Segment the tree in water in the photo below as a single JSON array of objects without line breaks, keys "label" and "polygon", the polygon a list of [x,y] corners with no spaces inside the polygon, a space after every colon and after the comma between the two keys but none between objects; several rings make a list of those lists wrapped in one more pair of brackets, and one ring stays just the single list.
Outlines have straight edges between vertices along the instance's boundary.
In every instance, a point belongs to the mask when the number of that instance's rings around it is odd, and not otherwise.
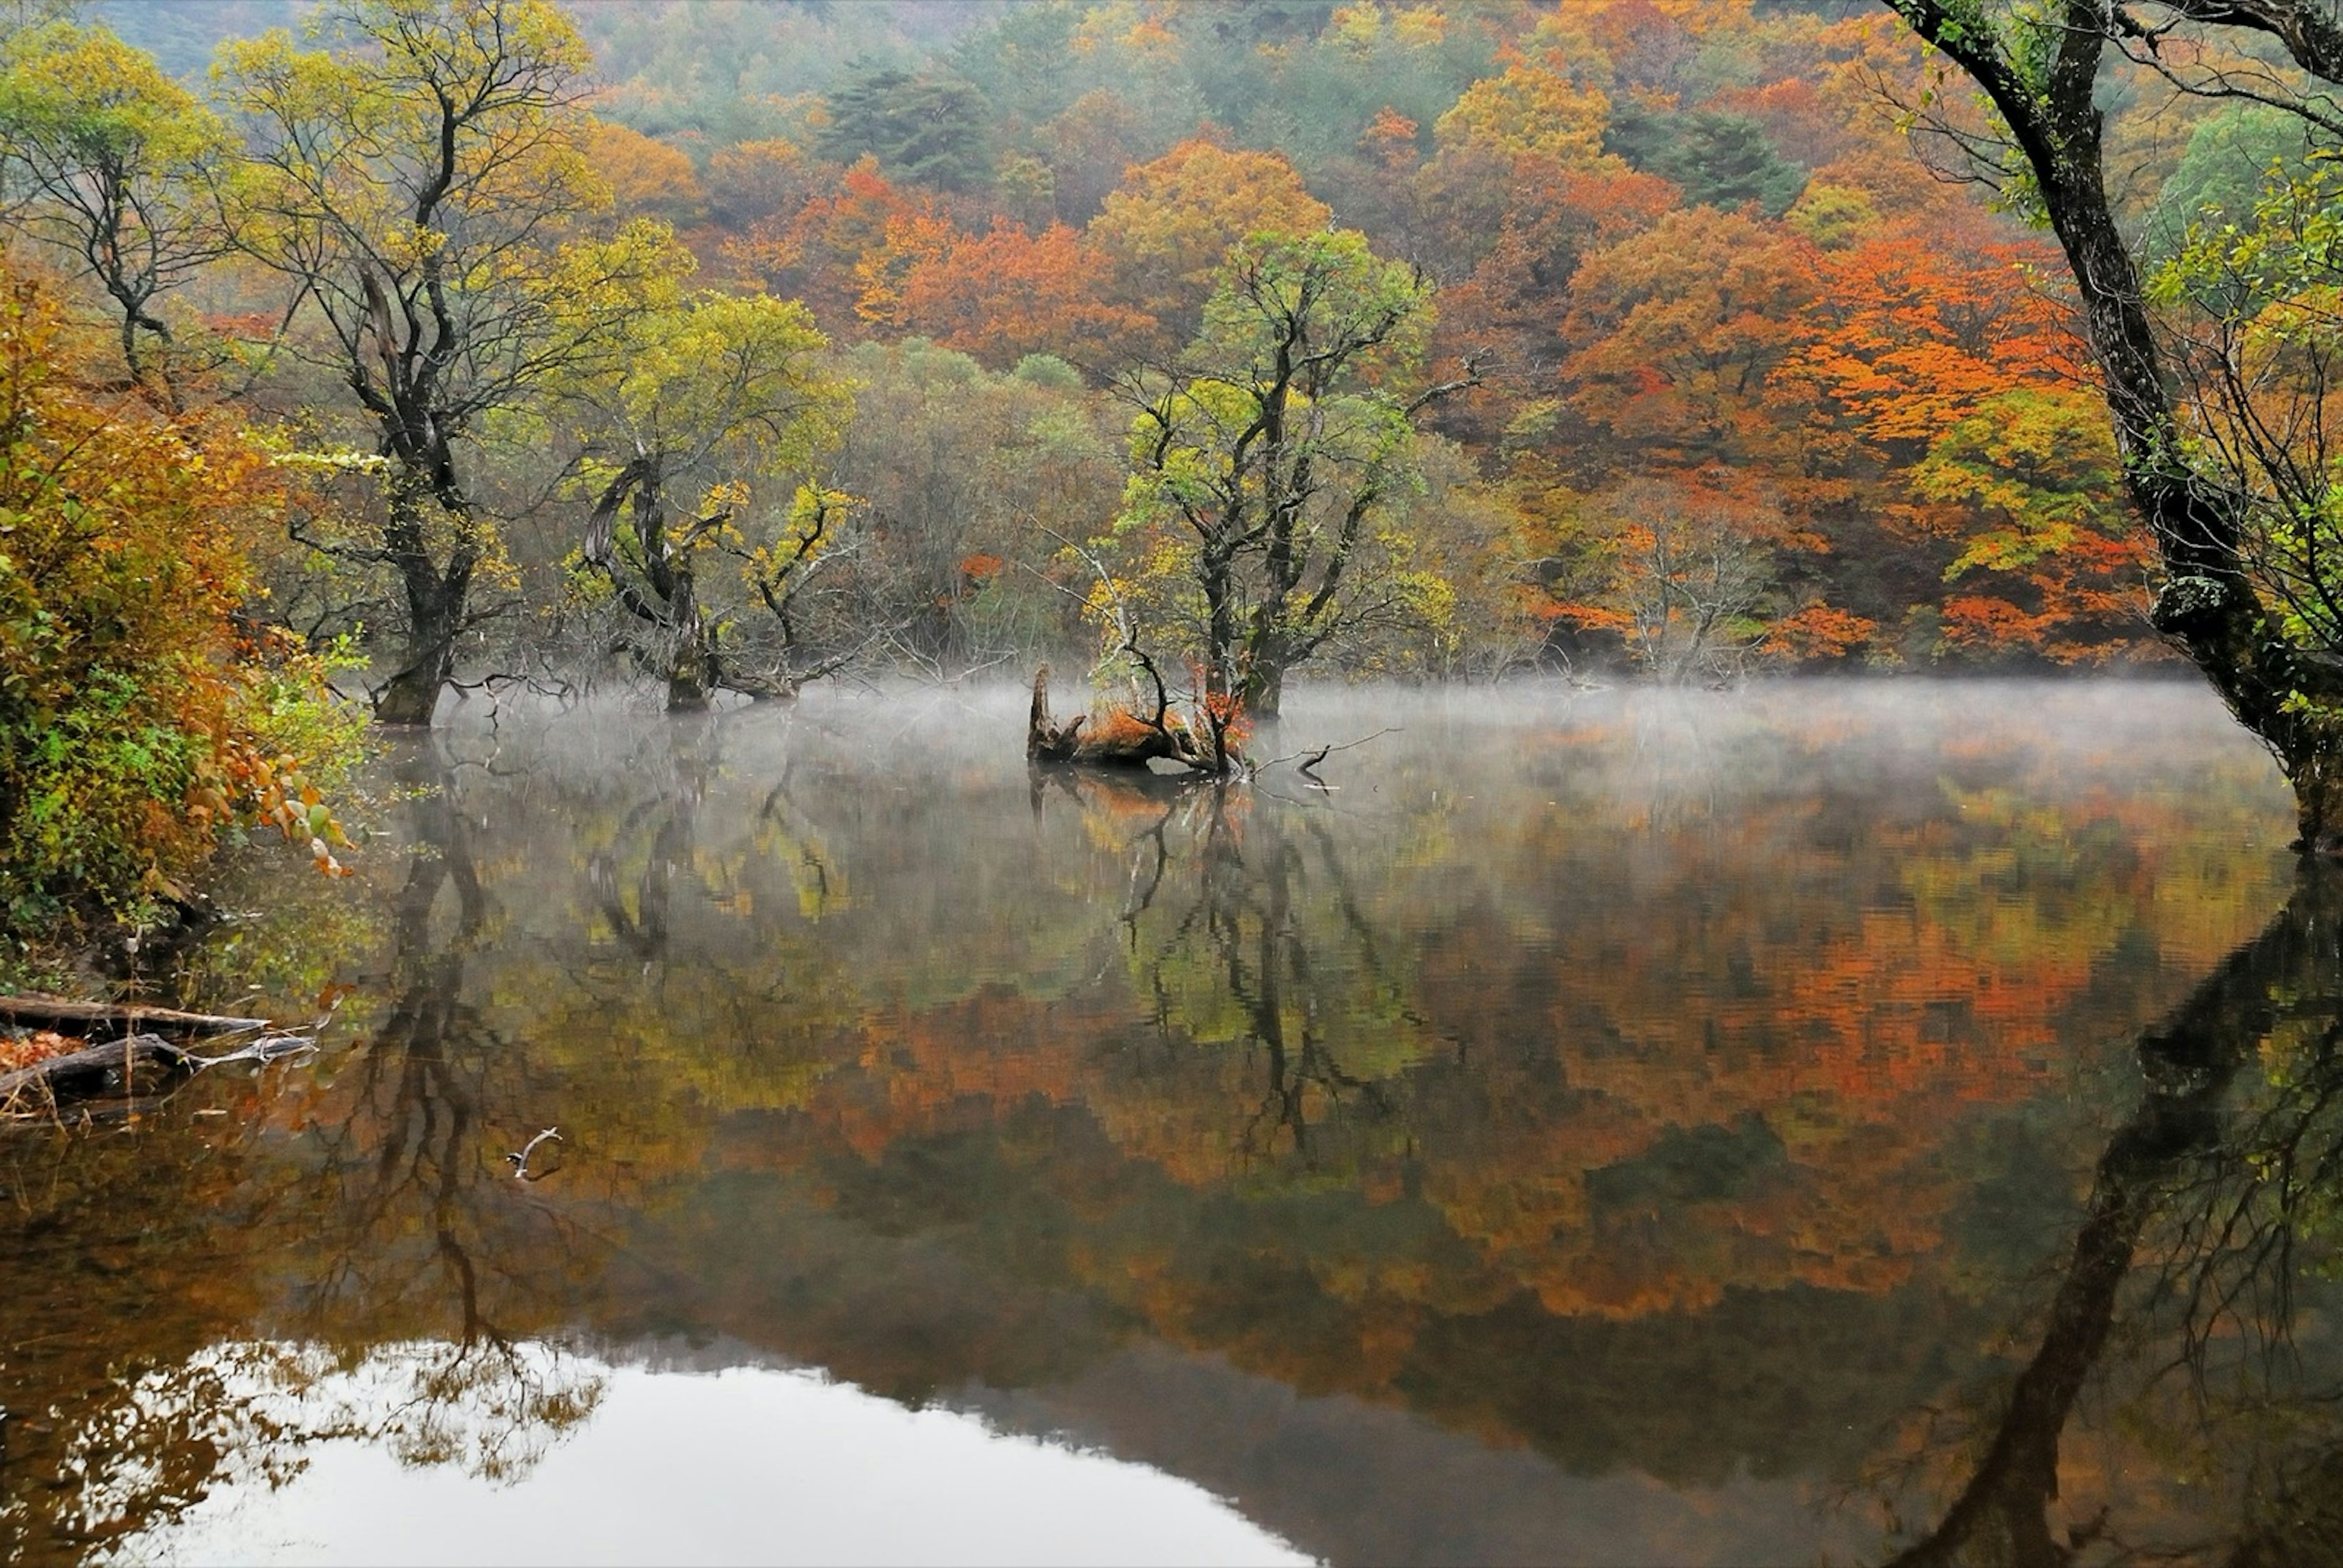
[{"label": "tree in water", "polygon": [[1376,258],[1355,231],[1291,238],[1259,234],[1232,250],[1200,335],[1169,377],[1135,377],[1124,388],[1140,410],[1131,432],[1133,472],[1111,543],[1132,581],[1103,585],[1102,592],[1142,605],[1141,621],[1175,624],[1208,699],[1232,699],[1242,711],[1267,717],[1278,712],[1287,673],[1344,635],[1436,615],[1443,598],[1439,578],[1413,563],[1406,537],[1392,526],[1417,480],[1413,417],[1437,397],[1471,383],[1467,377],[1404,396],[1392,386],[1412,368],[1429,315],[1430,282],[1416,269]]},{"label": "tree in water", "polygon": [[453,668],[458,638],[475,625],[474,582],[499,559],[498,531],[465,467],[466,447],[487,419],[523,403],[556,370],[617,362],[627,320],[671,292],[689,264],[662,225],[639,224],[598,237],[587,223],[608,206],[608,189],[579,150],[588,125],[577,105],[591,57],[568,20],[546,0],[352,0],[312,25],[324,48],[300,50],[283,31],[225,47],[219,72],[226,102],[242,118],[251,155],[238,195],[245,246],[261,262],[290,277],[323,319],[323,359],[346,384],[373,431],[387,475],[380,528],[345,552],[397,578],[406,616],[397,665],[375,699],[384,723],[427,724]]},{"label": "tree in water", "polygon": [[[2303,849],[2343,850],[2343,620],[2327,612],[2339,580],[2317,540],[2332,524],[2322,421],[2275,423],[2243,332],[2217,332],[2214,357],[2174,352],[2107,190],[2101,81],[2108,67],[2126,60],[2193,95],[2255,100],[2318,124],[2334,120],[2333,100],[2314,85],[2343,82],[2343,32],[2330,6],[2302,0],[2171,0],[2148,22],[2113,0],[2056,0],[2050,5],[1979,5],[1976,0],[1883,0],[1907,25],[1973,80],[2001,123],[1986,132],[1951,127],[1981,176],[2039,216],[2056,235],[2076,281],[2114,425],[2125,486],[2157,544],[2162,579],[2152,614],[2156,627],[2187,651],[2241,722],[2268,746],[2295,789]],[[2262,52],[2279,52],[2314,83],[2305,87],[2257,63],[2230,75],[2221,62],[2258,59]],[[2243,302],[2198,291],[2197,301],[2235,320]],[[2185,276],[2160,291],[2177,304],[2189,290]],[[2299,379],[2280,402],[2307,411]],[[2192,365],[2203,373],[2192,387],[2180,371]],[[2324,246],[2299,252],[2323,263]]]},{"label": "tree in water", "polygon": [[[842,499],[803,480],[813,461],[834,445],[850,404],[847,388],[815,365],[825,341],[801,304],[769,298],[709,296],[639,318],[628,336],[625,362],[612,373],[589,365],[558,392],[578,425],[587,477],[602,484],[578,562],[580,585],[592,598],[606,594],[627,617],[622,641],[667,686],[670,710],[703,709],[719,687],[777,696],[826,668],[805,652],[800,594],[837,543]],[[711,597],[700,567],[711,551],[740,561],[739,580],[769,610],[773,634],[747,661],[727,659],[723,638],[735,606]]]}]

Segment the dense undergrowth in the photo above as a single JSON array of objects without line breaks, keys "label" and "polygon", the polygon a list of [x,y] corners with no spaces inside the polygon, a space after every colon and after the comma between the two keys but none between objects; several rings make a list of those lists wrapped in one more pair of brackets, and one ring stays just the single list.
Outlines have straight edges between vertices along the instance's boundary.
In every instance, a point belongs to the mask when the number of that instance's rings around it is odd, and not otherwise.
[{"label": "dense undergrowth", "polygon": [[91,344],[65,323],[52,287],[21,269],[0,267],[0,926],[20,970],[47,949],[115,923],[150,923],[192,899],[191,879],[220,848],[264,827],[308,847],[326,869],[340,834],[322,799],[357,752],[361,718],[329,691],[327,661],[246,615],[252,587],[249,543],[285,503],[285,481],[255,437],[221,411],[171,414],[95,372]]}]

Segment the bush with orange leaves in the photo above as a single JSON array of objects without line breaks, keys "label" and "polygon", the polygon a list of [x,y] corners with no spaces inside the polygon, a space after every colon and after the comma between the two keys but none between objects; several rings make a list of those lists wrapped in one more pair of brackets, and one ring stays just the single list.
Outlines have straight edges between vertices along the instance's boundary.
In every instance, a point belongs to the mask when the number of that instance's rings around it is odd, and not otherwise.
[{"label": "bush with orange leaves", "polygon": [[284,502],[283,480],[264,449],[222,409],[173,416],[78,370],[92,363],[45,286],[0,264],[0,932],[21,939],[60,935],[99,920],[144,920],[225,841],[266,824],[310,851],[323,870],[341,870],[332,848],[344,840],[321,793],[356,752],[361,719],[331,698],[320,663],[291,638],[252,628],[240,614],[252,588],[245,543]]}]

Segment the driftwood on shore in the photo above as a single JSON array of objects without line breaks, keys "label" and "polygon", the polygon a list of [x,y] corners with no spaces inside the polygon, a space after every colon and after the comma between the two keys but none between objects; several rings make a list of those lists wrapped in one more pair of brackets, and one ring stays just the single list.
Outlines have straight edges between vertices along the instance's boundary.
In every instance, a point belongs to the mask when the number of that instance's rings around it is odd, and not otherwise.
[{"label": "driftwood on shore", "polygon": [[1061,725],[1053,720],[1049,694],[1050,668],[1044,663],[1036,673],[1029,715],[1027,754],[1029,761],[1127,769],[1142,769],[1158,758],[1194,769],[1208,769],[1211,762],[1191,731],[1161,704],[1151,720],[1126,708],[1116,708],[1094,724],[1089,715],[1078,715]]},{"label": "driftwood on shore", "polygon": [[194,1012],[167,1008],[106,1003],[40,995],[0,997],[0,1027],[32,1028],[71,1035],[89,1043],[0,1075],[0,1117],[52,1114],[63,1101],[96,1098],[131,1100],[166,1088],[206,1067],[243,1061],[265,1063],[317,1048],[315,1034],[263,1033],[236,1050],[201,1055],[177,1041],[224,1040],[272,1029],[268,1020]]},{"label": "driftwood on shore", "polygon": [[64,1054],[0,1075],[0,1112],[41,1112],[65,1099],[113,1093],[133,1098],[142,1086],[150,1090],[194,1072],[203,1060],[152,1033],[141,1034]]},{"label": "driftwood on shore", "polygon": [[184,1039],[247,1032],[269,1028],[268,1020],[190,1012],[166,1008],[102,1003],[41,995],[0,996],[0,1025],[54,1029],[85,1038],[99,1030],[113,1038],[148,1034]]},{"label": "driftwood on shore", "polygon": [[216,1055],[201,1055],[151,1033],[141,1033],[66,1052],[0,1075],[0,1116],[44,1113],[65,1100],[97,1097],[136,1099],[141,1091],[159,1090],[205,1069],[237,1062],[264,1064],[317,1050],[313,1035],[267,1034],[237,1049]]}]

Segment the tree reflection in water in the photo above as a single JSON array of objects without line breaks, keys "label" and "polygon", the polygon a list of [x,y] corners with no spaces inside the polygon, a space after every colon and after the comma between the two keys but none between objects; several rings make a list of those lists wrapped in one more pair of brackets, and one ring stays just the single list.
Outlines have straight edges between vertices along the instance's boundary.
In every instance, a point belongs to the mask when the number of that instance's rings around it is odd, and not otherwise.
[{"label": "tree reflection in water", "polygon": [[[1229,784],[1059,774],[1087,811],[1107,819],[1153,816],[1131,839],[1133,897],[1121,916],[1136,979],[1151,1001],[1159,1034],[1223,1043],[1242,1051],[1261,1089],[1235,1141],[1244,1159],[1272,1163],[1282,1152],[1313,1169],[1312,1121],[1341,1112],[1373,1123],[1395,1109],[1378,1083],[1346,1068],[1343,1049],[1362,1042],[1357,1030],[1329,1029],[1322,1011],[1387,1009],[1396,1019],[1404,1013],[1403,990],[1389,974],[1381,946],[1320,823],[1276,810],[1255,811]],[[1195,1007],[1198,977],[1219,996],[1201,1016]]]},{"label": "tree reflection in water", "polygon": [[[2291,900],[2260,934],[2237,950],[2137,1047],[2143,1088],[2137,1109],[2107,1142],[2033,1357],[2011,1382],[1971,1473],[1932,1531],[1895,1557],[1896,1565],[2067,1563],[2081,1551],[2106,1562],[2203,1553],[2238,1563],[2343,1563],[2343,1430],[2336,1422],[2343,1375],[2328,1343],[2308,1356],[2296,1338],[2298,1291],[2305,1273],[2331,1267],[2343,1171],[2343,870],[2306,866]],[[2194,1405],[2196,1418],[2168,1430],[2200,1432],[2201,1451],[2166,1447],[2147,1462],[2205,1485],[2228,1483],[2240,1517],[2226,1543],[2204,1539],[2181,1520],[2127,1517],[2104,1500],[2060,1522],[2060,1438],[2114,1337],[2131,1366],[2107,1369],[2114,1377],[2144,1374],[2124,1402],[2143,1413],[2175,1398]]]},{"label": "tree reflection in water", "polygon": [[[392,906],[388,1014],[366,1048],[342,1070],[334,1099],[339,1120],[311,1121],[317,1149],[315,1211],[327,1220],[317,1266],[284,1326],[300,1346],[347,1342],[350,1328],[378,1347],[364,1361],[378,1387],[395,1366],[406,1388],[386,1429],[367,1434],[417,1463],[458,1457],[485,1475],[510,1474],[537,1441],[515,1433],[582,1421],[599,1396],[598,1381],[571,1372],[564,1357],[524,1345],[511,1321],[542,1323],[567,1307],[566,1265],[598,1251],[569,1219],[514,1178],[488,1133],[528,1124],[535,1106],[526,1050],[499,1037],[473,1004],[465,967],[495,931],[454,769],[431,739],[407,749],[394,774],[408,801],[409,868]],[[297,1348],[277,1362],[277,1384],[313,1366],[314,1353]]]},{"label": "tree reflection in water", "polygon": [[[34,1556],[75,1554],[337,1433],[423,1462],[510,1476],[596,1407],[598,1373],[548,1347],[591,1342],[597,1368],[672,1335],[806,1365],[907,1402],[966,1400],[1197,1479],[1313,1552],[1357,1559],[1569,1556],[1586,1498],[1613,1497],[1619,1553],[1707,1539],[1885,1558],[1866,1478],[1888,1467],[1920,1561],[2041,1559],[2080,1528],[2098,1556],[2237,1537],[2293,1543],[2336,1468],[2328,1408],[2296,1397],[2330,1354],[2315,1269],[2329,1243],[2336,892],[2315,879],[2158,1028],[2140,1031],[2284,895],[2286,863],[2239,852],[2261,816],[2248,756],[2134,777],[2171,741],[2080,759],[2034,720],[1883,751],[1874,717],[1795,721],[1667,750],[1626,717],[1393,739],[1373,786],[1323,799],[1050,774],[906,729],[884,709],[593,726],[506,740],[491,769],[448,757],[449,737],[397,759],[409,855],[369,854],[361,900],[287,879],[266,892],[291,914],[234,937],[209,997],[281,972],[280,998],[349,982],[352,1040],[298,1074],[202,1081],[139,1133],[1,1142],[0,1280],[18,1305],[0,1376],[7,1517]],[[515,1181],[503,1154],[558,1123],[566,1161],[550,1181]],[[2106,1056],[2137,1057],[2147,1091],[2102,1091]],[[2122,1487],[2090,1467],[2084,1435],[2130,1468]]]},{"label": "tree reflection in water", "polygon": [[[385,1015],[367,1039],[344,1054],[331,1085],[256,1080],[240,1088],[205,1079],[201,1091],[229,1095],[235,1119],[207,1148],[161,1133],[154,1150],[106,1132],[14,1135],[15,1236],[0,1239],[23,1316],[0,1382],[6,1416],[0,1507],[21,1562],[96,1553],[186,1508],[217,1484],[284,1479],[317,1442],[361,1439],[413,1463],[454,1463],[488,1479],[515,1476],[595,1409],[603,1381],[591,1367],[510,1327],[558,1313],[581,1234],[505,1171],[481,1131],[527,1121],[527,1059],[489,1030],[467,1000],[466,963],[491,936],[492,914],[448,761],[427,741],[404,751],[395,767],[410,840],[404,881],[388,905]],[[95,1288],[62,1292],[42,1271],[108,1258]],[[307,1103],[291,1148],[268,1127],[264,1100]]]}]

